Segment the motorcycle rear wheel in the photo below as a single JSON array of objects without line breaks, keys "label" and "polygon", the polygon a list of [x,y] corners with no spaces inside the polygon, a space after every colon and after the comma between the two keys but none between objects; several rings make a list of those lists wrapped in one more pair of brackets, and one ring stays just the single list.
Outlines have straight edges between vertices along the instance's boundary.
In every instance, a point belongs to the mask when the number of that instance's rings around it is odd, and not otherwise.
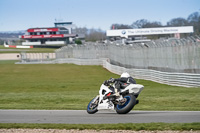
[{"label": "motorcycle rear wheel", "polygon": [[[97,112],[98,110],[97,111],[98,103],[98,102],[97,100],[96,102],[97,104],[95,106],[94,102],[96,101],[93,101],[94,100],[97,98],[95,98],[91,100],[87,107],[87,111],[89,114],[93,114]],[[98,101],[98,99],[100,98],[97,99]]]},{"label": "motorcycle rear wheel", "polygon": [[125,114],[131,111],[136,104],[136,97],[134,95],[130,94],[127,95],[123,97],[126,98],[126,102],[122,105],[118,105],[118,103],[116,107],[116,112],[119,114]]}]

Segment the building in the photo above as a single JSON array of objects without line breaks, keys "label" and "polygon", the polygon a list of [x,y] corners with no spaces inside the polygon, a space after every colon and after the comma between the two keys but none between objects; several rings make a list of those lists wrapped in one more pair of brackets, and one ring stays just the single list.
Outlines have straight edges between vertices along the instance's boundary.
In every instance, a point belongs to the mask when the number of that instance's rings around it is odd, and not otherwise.
[{"label": "building", "polygon": [[72,28],[75,28],[75,25],[71,22],[55,22],[54,25],[55,23],[55,27],[65,27],[67,30],[68,28],[69,34],[72,34]]},{"label": "building", "polygon": [[55,45],[66,44],[71,43],[76,36],[77,36],[76,34],[72,34],[70,29],[63,27],[61,27],[55,24],[56,27],[37,28],[31,28],[26,31],[25,35],[20,36],[20,39],[22,39],[26,41],[21,44],[23,45]]},{"label": "building", "polygon": [[[64,27],[69,30],[69,34],[74,34],[78,35],[77,38],[83,41],[85,40],[85,36],[86,32],[87,32],[85,28],[78,28],[71,22],[55,22],[54,25],[55,23],[55,27]],[[72,41],[74,40],[69,40]]]}]

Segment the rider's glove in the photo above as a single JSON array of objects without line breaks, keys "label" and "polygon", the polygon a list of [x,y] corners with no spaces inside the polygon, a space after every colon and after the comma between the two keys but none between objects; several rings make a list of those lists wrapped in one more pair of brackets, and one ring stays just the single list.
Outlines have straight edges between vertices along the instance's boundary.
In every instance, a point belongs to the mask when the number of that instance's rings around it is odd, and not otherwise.
[{"label": "rider's glove", "polygon": [[108,81],[108,82],[113,83],[115,82],[115,79],[114,78],[110,78]]},{"label": "rider's glove", "polygon": [[106,82],[105,80],[103,84],[107,86],[108,85],[108,81],[106,79]]}]

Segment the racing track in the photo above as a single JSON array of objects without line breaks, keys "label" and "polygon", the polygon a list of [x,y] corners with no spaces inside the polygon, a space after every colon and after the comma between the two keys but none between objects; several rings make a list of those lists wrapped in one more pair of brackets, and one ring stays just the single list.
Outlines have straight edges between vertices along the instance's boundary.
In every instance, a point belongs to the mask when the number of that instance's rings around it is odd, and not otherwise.
[{"label": "racing track", "polygon": [[132,111],[129,113],[124,115],[120,115],[116,113],[113,111],[100,111],[95,114],[89,114],[84,110],[0,110],[0,123],[56,123],[77,124],[93,124],[114,123],[149,123],[154,122],[175,123],[185,123],[200,122],[200,111]]}]

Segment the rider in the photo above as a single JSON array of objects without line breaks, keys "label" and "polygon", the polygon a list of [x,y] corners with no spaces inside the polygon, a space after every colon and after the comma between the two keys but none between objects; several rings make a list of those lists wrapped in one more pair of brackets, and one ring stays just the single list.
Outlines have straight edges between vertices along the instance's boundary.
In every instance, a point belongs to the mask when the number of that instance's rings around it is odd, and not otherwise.
[{"label": "rider", "polygon": [[136,84],[136,81],[128,74],[130,73],[125,72],[123,73],[122,73],[120,78],[116,79],[112,78],[106,81],[112,83],[116,82],[115,86],[117,90],[117,92],[115,92],[115,95],[119,95],[120,89],[124,89],[128,84],[133,83],[131,84]]}]

